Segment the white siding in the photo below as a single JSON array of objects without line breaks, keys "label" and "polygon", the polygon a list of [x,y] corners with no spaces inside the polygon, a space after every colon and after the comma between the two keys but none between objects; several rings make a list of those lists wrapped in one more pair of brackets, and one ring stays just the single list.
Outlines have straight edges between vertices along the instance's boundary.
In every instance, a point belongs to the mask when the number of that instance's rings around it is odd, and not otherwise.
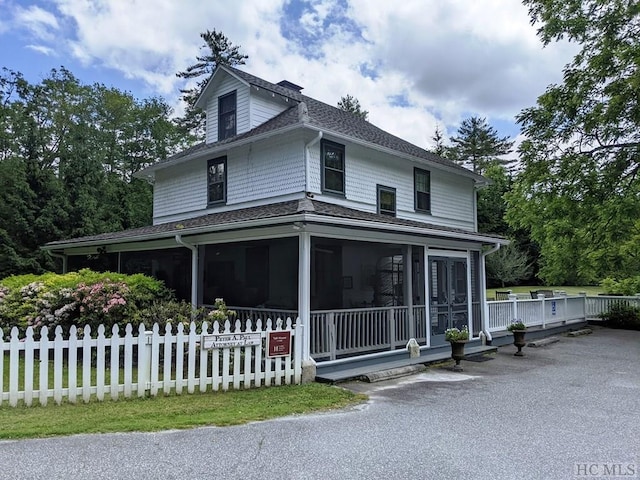
[{"label": "white siding", "polygon": [[252,91],[251,96],[250,113],[251,115],[250,128],[254,128],[271,119],[292,106],[292,104],[287,103],[283,103],[263,97]]},{"label": "white siding", "polygon": [[206,207],[207,198],[206,171],[206,161],[202,162],[191,162],[160,170],[156,174],[153,199],[154,224],[163,222],[161,217],[199,210]]},{"label": "white siding", "polygon": [[207,158],[196,160],[158,171],[154,187],[154,224],[173,221],[213,212],[245,207],[247,203],[256,201],[266,203],[277,202],[282,197],[304,191],[304,144],[301,136],[291,135],[278,140],[267,140],[227,153],[227,205],[211,208],[207,208]]},{"label": "white siding", "polygon": [[[473,181],[469,178],[439,170],[357,146],[346,145],[346,161],[345,165],[346,187],[345,198],[321,193],[320,143],[312,148],[310,175],[310,191],[315,192],[318,199],[372,212],[377,212],[377,192],[376,188],[378,184],[396,189],[397,217],[474,231],[475,227],[474,198],[475,193]],[[415,212],[414,205],[414,193],[413,170],[415,166],[431,172],[431,214]]]},{"label": "white siding", "polygon": [[206,113],[206,143],[213,143],[218,141],[218,98],[231,92],[236,91],[236,133],[240,134],[250,130],[250,91],[249,87],[231,76],[225,76],[219,83],[214,96],[208,99]]},{"label": "white siding", "polygon": [[255,200],[272,198],[296,192],[304,192],[304,145],[300,137],[290,135],[285,137],[280,136],[278,141],[272,140],[265,141],[254,144],[228,158],[228,205],[236,204]]}]

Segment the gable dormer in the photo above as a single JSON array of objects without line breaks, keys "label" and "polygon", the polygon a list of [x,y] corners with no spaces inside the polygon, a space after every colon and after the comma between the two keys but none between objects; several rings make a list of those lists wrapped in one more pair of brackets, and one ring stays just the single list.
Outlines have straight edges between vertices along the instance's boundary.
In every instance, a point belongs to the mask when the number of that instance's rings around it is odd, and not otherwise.
[{"label": "gable dormer", "polygon": [[270,84],[266,82],[252,81],[252,76],[229,67],[222,66],[217,68],[196,103],[196,107],[204,109],[206,116],[206,143],[210,144],[229,139],[247,132],[297,104],[296,96],[300,96],[301,87],[285,80],[277,85]]}]

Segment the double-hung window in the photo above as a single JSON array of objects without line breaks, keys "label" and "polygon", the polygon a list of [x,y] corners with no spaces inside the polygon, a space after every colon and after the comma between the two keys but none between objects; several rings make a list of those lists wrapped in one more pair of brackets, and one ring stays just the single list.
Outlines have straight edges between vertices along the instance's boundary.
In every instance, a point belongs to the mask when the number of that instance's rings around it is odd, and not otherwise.
[{"label": "double-hung window", "polygon": [[395,188],[379,185],[377,185],[377,197],[378,213],[386,215],[395,216],[396,214],[396,190]]},{"label": "double-hung window", "polygon": [[207,176],[208,188],[208,205],[223,204],[226,202],[226,185],[227,181],[226,172],[226,157],[221,157],[208,161],[208,172]]},{"label": "double-hung window", "polygon": [[326,192],[343,195],[345,194],[345,146],[340,144],[324,140],[321,143],[322,173],[322,191]]},{"label": "double-hung window", "polygon": [[218,141],[235,136],[236,134],[236,93],[235,91],[218,98]]},{"label": "double-hung window", "polygon": [[414,168],[414,180],[415,198],[414,196],[415,210],[418,212],[430,213],[431,209],[430,186],[430,172],[419,168]]}]

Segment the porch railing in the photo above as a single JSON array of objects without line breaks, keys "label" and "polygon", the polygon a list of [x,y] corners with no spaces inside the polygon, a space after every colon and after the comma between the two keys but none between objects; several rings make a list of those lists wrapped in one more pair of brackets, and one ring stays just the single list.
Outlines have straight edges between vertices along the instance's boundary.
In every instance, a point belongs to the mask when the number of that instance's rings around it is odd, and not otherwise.
[{"label": "porch railing", "polygon": [[390,307],[317,311],[311,312],[310,323],[310,341],[311,355],[317,359],[327,359],[331,360],[344,356],[403,348],[411,337],[415,337],[418,341],[426,339],[426,331],[425,310],[424,306],[413,306],[413,315],[409,316],[409,307],[403,306]]},{"label": "porch railing", "polygon": [[620,304],[633,307],[640,308],[640,295],[633,296],[627,296],[623,297],[619,296],[590,296],[585,298],[585,314],[588,319],[594,319],[599,317],[599,315],[608,311],[615,305],[619,305]]},{"label": "porch railing", "polygon": [[551,323],[579,321],[598,319],[600,315],[610,310],[612,306],[619,304],[640,308],[640,295],[623,297],[619,296],[587,296],[583,295],[573,296],[562,295],[548,298],[541,297],[537,299],[520,299],[513,295],[509,300],[493,301],[487,302],[488,314],[487,320],[489,332],[504,330],[513,320],[521,320],[528,326],[545,326]]},{"label": "porch railing", "polygon": [[[297,310],[272,309],[255,307],[256,308],[248,307],[241,307],[229,306],[228,308],[236,312],[237,316],[234,317],[244,323],[247,320],[254,322],[259,319],[263,321],[270,319],[275,322],[278,318],[284,321],[289,318],[291,318],[293,322],[299,316]],[[210,304],[204,307],[213,308]]]}]

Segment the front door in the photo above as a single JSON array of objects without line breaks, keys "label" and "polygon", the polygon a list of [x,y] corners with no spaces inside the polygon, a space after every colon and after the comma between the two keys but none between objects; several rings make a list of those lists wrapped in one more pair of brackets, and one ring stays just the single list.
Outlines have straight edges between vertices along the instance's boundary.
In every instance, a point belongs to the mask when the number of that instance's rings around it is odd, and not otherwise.
[{"label": "front door", "polygon": [[430,300],[429,304],[431,332],[431,346],[437,346],[445,343],[445,330],[454,327],[461,329],[469,324],[469,304],[467,274],[467,258],[429,256],[429,283]]}]

